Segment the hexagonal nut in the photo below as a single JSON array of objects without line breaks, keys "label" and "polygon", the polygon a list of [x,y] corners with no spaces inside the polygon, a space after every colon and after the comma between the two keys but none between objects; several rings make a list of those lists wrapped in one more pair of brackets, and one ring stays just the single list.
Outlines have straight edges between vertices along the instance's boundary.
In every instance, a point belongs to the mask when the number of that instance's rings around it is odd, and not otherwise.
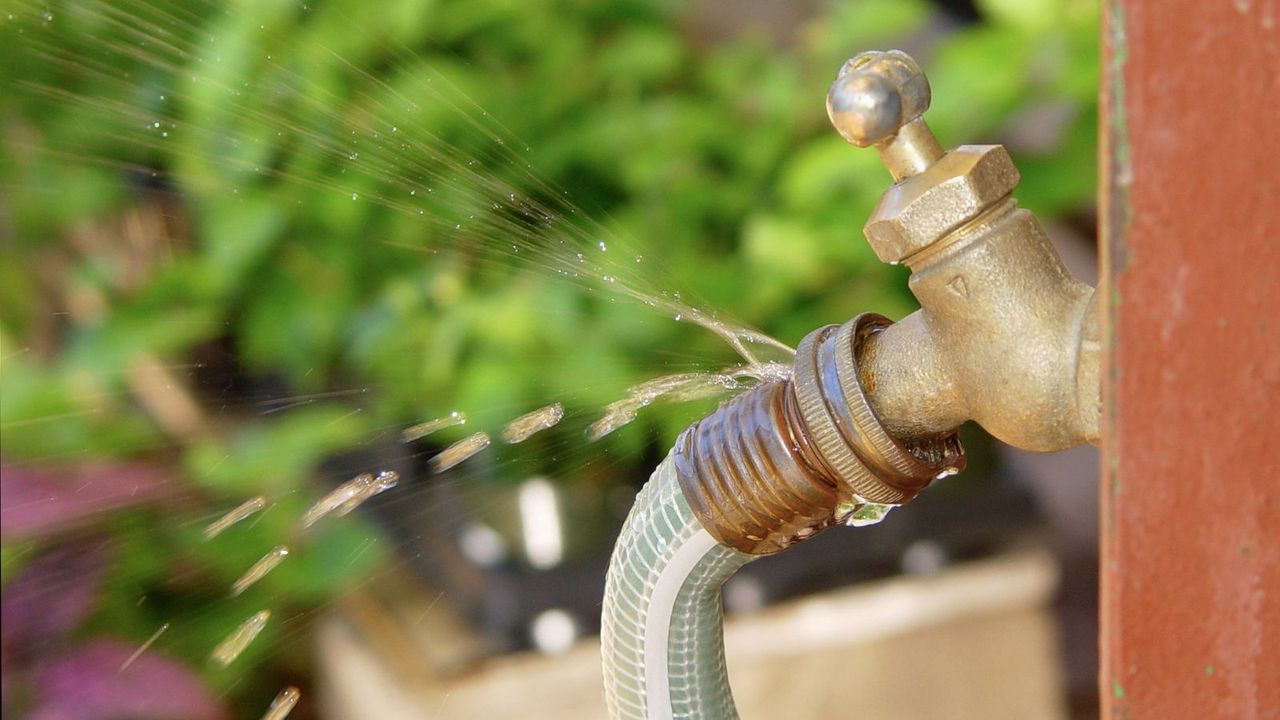
[{"label": "hexagonal nut", "polygon": [[1013,191],[1019,180],[1019,174],[1005,148],[999,145],[982,146],[970,145],[951,150],[922,173],[903,180],[886,191],[864,227],[864,233],[874,251],[882,261],[897,264],[926,248],[954,229],[971,220]]}]

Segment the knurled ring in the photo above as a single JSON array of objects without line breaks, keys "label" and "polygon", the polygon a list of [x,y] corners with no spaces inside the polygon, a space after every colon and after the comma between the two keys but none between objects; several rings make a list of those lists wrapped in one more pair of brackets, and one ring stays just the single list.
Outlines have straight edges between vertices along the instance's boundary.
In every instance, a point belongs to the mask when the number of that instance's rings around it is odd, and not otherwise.
[{"label": "knurled ring", "polygon": [[857,366],[857,358],[861,344],[867,338],[892,325],[890,320],[874,313],[862,313],[840,327],[834,340],[836,348],[836,369],[842,396],[851,415],[855,433],[850,439],[855,451],[864,462],[881,470],[878,474],[887,481],[891,478],[907,485],[901,489],[914,494],[939,476],[956,472],[963,468],[965,461],[964,453],[954,432],[922,440],[909,447],[889,434],[875,414],[863,388]]},{"label": "knurled ring", "polygon": [[793,384],[800,413],[809,437],[821,460],[825,462],[837,481],[845,485],[863,499],[883,503],[898,503],[910,497],[900,490],[877,477],[856,454],[839,428],[837,419],[824,396],[817,354],[818,348],[837,330],[837,326],[827,325],[805,336],[797,347],[794,365]]}]

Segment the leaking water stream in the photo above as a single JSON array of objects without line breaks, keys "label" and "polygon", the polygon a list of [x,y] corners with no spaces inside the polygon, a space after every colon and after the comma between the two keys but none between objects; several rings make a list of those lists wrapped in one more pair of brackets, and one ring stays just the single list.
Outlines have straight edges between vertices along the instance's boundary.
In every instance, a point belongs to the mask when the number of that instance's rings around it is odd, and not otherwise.
[{"label": "leaking water stream", "polygon": [[[525,157],[531,150],[431,66],[418,63],[408,47],[391,48],[389,70],[374,74],[333,48],[278,41],[265,25],[256,32],[238,32],[236,12],[216,6],[82,0],[56,4],[19,0],[6,7],[5,36],[46,73],[7,76],[4,91],[31,103],[73,109],[80,122],[101,128],[96,134],[59,133],[56,127],[15,134],[7,145],[26,162],[45,163],[56,172],[81,172],[102,180],[112,192],[133,193],[137,181],[222,208],[266,183],[282,198],[302,192],[374,206],[417,222],[426,241],[351,237],[349,243],[375,242],[420,252],[421,263],[460,257],[473,266],[537,271],[610,303],[637,303],[659,318],[702,328],[721,340],[742,362],[729,368],[713,357],[700,362],[707,370],[688,370],[617,387],[606,406],[565,408],[576,398],[555,398],[538,409],[514,408],[502,425],[477,430],[430,451],[429,472],[445,474],[489,448],[491,432],[509,446],[522,445],[573,416],[580,445],[601,440],[632,421],[649,405],[720,397],[785,375],[788,346],[684,299],[668,282],[657,253],[591,218],[545,180]],[[166,512],[205,512],[194,524],[210,547],[227,548],[230,536],[261,522],[281,528],[280,543],[240,566],[225,595],[262,603],[259,585],[308,553],[311,528],[339,519],[379,494],[392,492],[400,481],[396,470],[371,466],[304,508],[293,519],[279,517],[279,504],[298,509],[298,499],[280,495],[271,477],[243,478],[237,485],[252,492],[217,492],[229,509],[210,515],[207,503],[187,494],[167,500]],[[134,393],[168,430],[175,448],[219,435],[196,407],[189,383],[184,367],[147,354],[133,364],[133,385],[103,392],[102,408]],[[280,623],[273,644],[294,640],[305,619],[286,608],[254,606],[206,652],[215,666],[235,668],[251,648],[262,657],[254,641]],[[480,408],[439,409],[440,418],[375,429],[375,438],[388,432],[416,445],[463,424]],[[202,639],[166,619],[119,666],[123,674],[149,653],[198,644]],[[265,416],[378,391],[367,387],[264,399],[255,410]],[[346,99],[296,68],[303,57],[348,83]],[[285,687],[262,717],[280,720],[300,701],[297,687]],[[443,113],[465,129],[458,142],[440,137],[422,118]],[[94,304],[72,311],[72,322],[91,325],[108,307]],[[528,452],[584,452],[559,440]],[[337,174],[308,171],[306,163],[342,167]],[[348,99],[351,113],[333,117],[330,107]],[[332,418],[336,427],[365,407],[357,402],[351,411]],[[64,23],[79,47],[62,45]],[[266,109],[259,100],[266,92],[279,101]],[[40,187],[20,185],[15,192],[39,194]],[[57,422],[58,416],[5,423]],[[6,337],[4,354],[21,354]],[[290,158],[291,145],[307,146]],[[163,272],[163,264],[139,272]]]}]

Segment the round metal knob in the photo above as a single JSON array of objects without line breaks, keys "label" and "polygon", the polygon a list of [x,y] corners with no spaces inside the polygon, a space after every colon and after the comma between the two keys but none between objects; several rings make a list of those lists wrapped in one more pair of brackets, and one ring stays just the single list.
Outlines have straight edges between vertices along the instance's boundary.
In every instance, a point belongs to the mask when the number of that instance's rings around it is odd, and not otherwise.
[{"label": "round metal knob", "polygon": [[845,62],[829,90],[826,103],[829,117],[836,130],[850,143],[860,147],[876,145],[894,137],[903,126],[920,117],[928,108],[931,95],[927,78],[913,59],[900,50],[864,52]]}]

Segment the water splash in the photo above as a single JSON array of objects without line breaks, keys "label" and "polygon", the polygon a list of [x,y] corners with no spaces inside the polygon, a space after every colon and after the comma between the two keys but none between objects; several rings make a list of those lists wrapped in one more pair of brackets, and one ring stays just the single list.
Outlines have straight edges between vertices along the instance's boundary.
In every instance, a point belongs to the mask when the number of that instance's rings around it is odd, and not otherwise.
[{"label": "water splash", "polygon": [[232,526],[264,508],[267,500],[262,496],[255,496],[246,501],[206,527],[203,532],[204,538],[209,541]]},{"label": "water splash", "polygon": [[414,425],[402,431],[401,437],[404,442],[411,442],[446,428],[465,424],[467,420],[466,415],[457,410],[443,417],[435,419]]},{"label": "water splash", "polygon": [[375,475],[371,473],[362,473],[333,490],[311,506],[303,515],[302,522],[303,528],[309,528],[320,520],[332,514],[340,517],[349,513],[368,499],[398,484],[399,474],[393,471],[382,471]]},{"label": "water splash", "polygon": [[119,672],[123,672],[139,657],[156,642],[156,640],[170,628],[170,623],[167,622],[163,624],[154,632],[132,653],[122,662],[118,669]]},{"label": "water splash", "polygon": [[477,432],[452,444],[430,460],[430,465],[433,472],[440,473],[450,469],[470,458],[490,445],[491,440],[489,434],[482,432]]},{"label": "water splash", "polygon": [[366,482],[362,492],[350,498],[344,502],[333,511],[334,515],[340,517],[347,515],[357,507],[371,498],[398,485],[399,481],[399,474],[394,471],[379,471],[371,480]]},{"label": "water splash", "polygon": [[[576,282],[606,288],[610,293],[633,299],[668,316],[702,326],[724,340],[748,364],[760,363],[762,347],[792,353],[788,346],[760,332],[726,321],[682,301],[677,293],[655,292],[662,276],[626,238],[584,215],[564,193],[535,171],[503,136],[510,132],[432,67],[421,67],[414,88],[421,100],[331,51],[327,61],[354,86],[353,95],[370,103],[365,112],[342,115],[333,129],[319,130],[309,120],[310,113],[331,113],[339,99],[307,73],[294,72],[262,48],[252,48],[265,66],[277,72],[288,100],[275,112],[259,107],[243,89],[259,79],[251,70],[196,75],[201,84],[166,89],[164,103],[187,103],[197,111],[229,116],[267,137],[296,137],[317,151],[342,163],[342,177],[304,176],[244,158],[239,153],[219,154],[211,149],[240,142],[195,119],[160,116],[168,110],[140,109],[128,103],[76,94],[75,90],[19,78],[10,81],[19,90],[83,108],[85,116],[101,120],[102,127],[143,127],[141,136],[116,130],[115,144],[147,154],[174,151],[155,137],[154,129],[181,126],[191,158],[231,174],[270,178],[327,194],[368,202],[442,228],[463,229],[458,216],[466,215],[467,242],[510,248],[528,262]],[[107,50],[125,42],[130,58],[165,75],[184,75],[206,63],[205,48],[183,32],[186,22],[163,14],[150,16],[100,0],[83,0],[80,10],[122,34],[104,43]],[[31,52],[51,65],[76,71],[107,89],[129,91],[131,81],[107,70],[89,55],[73,55],[47,38],[28,36]],[[428,101],[435,110],[458,118],[490,142],[491,158],[481,162],[441,139],[418,117]],[[442,202],[432,187],[419,194],[425,182],[464,192],[449,195],[462,206],[435,207]],[[58,148],[76,161],[116,163],[80,147]],[[510,181],[485,167],[515,171]],[[31,11],[39,9],[38,2],[22,2]],[[298,48],[285,45],[281,53],[298,52]]]},{"label": "water splash", "polygon": [[604,414],[588,428],[587,436],[590,441],[595,442],[634,420],[641,409],[659,400],[678,402],[690,401],[714,396],[727,391],[734,391],[759,383],[785,379],[790,376],[790,367],[782,363],[764,362],[755,364],[730,368],[714,373],[682,373],[658,377],[629,388],[625,397],[606,406]]},{"label": "water splash", "polygon": [[562,403],[556,402],[521,416],[507,423],[502,430],[503,441],[509,444],[517,444],[523,442],[533,435],[556,425],[562,420],[564,413]]},{"label": "water splash", "polygon": [[[423,218],[422,200],[435,191],[431,188],[406,193],[413,201],[393,194],[409,175],[422,171],[414,182],[437,182],[442,191],[471,185],[486,193],[511,199],[467,220],[465,241],[477,243],[487,237],[501,238],[504,249],[508,237],[516,238],[511,251],[533,259],[526,261],[576,279],[571,281],[605,287],[612,295],[632,298],[676,321],[700,326],[722,339],[750,366],[762,365],[760,349],[768,347],[790,353],[788,346],[753,330],[723,320],[680,299],[679,293],[669,295],[651,291],[658,286],[622,266],[622,262],[647,268],[655,263],[631,252],[624,241],[609,236],[610,248],[601,240],[591,263],[603,263],[602,269],[575,267],[585,258],[571,248],[589,248],[581,230],[559,220],[574,208],[554,207],[508,191],[504,181],[470,170],[476,163],[468,160],[464,169],[451,147],[430,147],[431,137],[419,137],[409,152],[402,152],[375,137],[357,153],[341,146],[339,133],[366,133],[369,124],[384,121],[388,115],[385,104],[371,100],[367,113],[347,115],[336,119],[334,132],[322,133],[306,129],[311,125],[284,114],[265,117],[247,105],[241,106],[239,85],[250,86],[245,77],[230,73],[222,78],[199,76],[204,86],[227,85],[230,114],[247,125],[260,125],[264,136],[284,134],[346,158],[351,170],[350,178],[372,179],[374,187],[361,187],[359,194],[327,178],[298,177],[272,168],[258,169],[243,166],[233,157],[221,158],[201,148],[219,146],[230,140],[195,122],[183,122],[180,131],[188,137],[212,142],[194,146],[195,160],[203,160],[223,171],[237,171],[242,175],[267,178],[360,201],[357,206],[375,205]],[[198,44],[142,15],[130,19],[127,2],[120,5],[89,0],[86,12],[99,15],[137,45],[121,46],[151,69],[186,74],[192,61],[203,62]],[[752,379],[749,371],[737,375],[727,372],[691,374],[707,376],[701,380],[690,378],[664,389],[652,387],[660,379],[634,387],[622,404],[633,403],[632,408],[610,406],[609,411],[617,411],[616,423],[592,439],[597,439],[632,420],[639,409],[659,400],[691,400],[741,388],[743,381]],[[363,475],[360,483],[344,492],[331,493],[305,513],[303,523],[306,528],[328,515],[345,515],[374,495],[396,485],[397,477],[393,474]],[[87,102],[87,118],[123,120],[152,111],[107,98],[76,97],[60,88],[42,88],[28,84],[24,87],[67,102]],[[436,473],[452,468],[490,445],[489,436],[479,432],[449,447],[431,462]],[[167,118],[135,127],[145,127],[145,135],[134,137],[118,131],[112,137],[121,145],[152,152],[163,147],[158,141],[177,126]],[[554,422],[549,415],[523,421],[545,408],[510,422],[501,435],[507,443],[518,443],[559,422],[564,413],[557,402]],[[204,529],[205,539],[211,539],[266,507],[266,498],[259,496],[250,499]],[[466,421],[460,412],[447,417],[413,426],[401,434],[408,442]],[[284,556],[275,557],[271,565],[274,550],[251,567],[231,588],[238,595],[276,566]],[[271,613],[265,610],[251,618],[219,647],[244,632],[244,643],[221,664],[229,664],[249,644],[266,623]],[[324,89],[301,83],[299,76],[286,71],[282,81],[298,94],[298,105],[306,112],[321,107],[308,99]],[[95,55],[87,52],[82,58],[60,55],[55,47],[47,51],[65,67],[91,74],[102,72],[93,63]],[[279,720],[289,713],[297,701],[297,688],[285,688],[264,717]],[[176,104],[184,104],[197,116],[204,101],[179,85],[172,94]],[[387,85],[371,81],[376,89],[385,89],[395,103],[404,98]],[[452,214],[446,212],[425,221],[434,224],[453,223]],[[404,122],[405,133],[392,126],[391,132],[407,136],[414,132],[413,122]],[[277,704],[289,689],[294,693],[282,711],[276,712]],[[140,654],[168,628],[167,623],[139,649]],[[128,88],[128,81],[120,77],[111,87]],[[111,163],[112,159],[85,157],[90,162]],[[72,155],[79,149],[67,147],[58,150]],[[313,402],[309,397],[295,401],[295,405]],[[450,173],[459,174],[450,181],[441,180]],[[102,127],[114,127],[120,123],[103,122]],[[158,48],[171,49],[172,55],[162,54]],[[260,616],[255,629],[248,627]],[[534,185],[546,185],[536,177]],[[266,62],[273,62],[271,55],[265,55]],[[353,95],[361,95],[359,85]],[[130,27],[119,24],[129,20]]]},{"label": "water splash", "polygon": [[284,545],[278,545],[266,554],[238,579],[233,583],[231,593],[233,597],[238,596],[276,567],[289,555],[289,548]]},{"label": "water splash", "polygon": [[262,716],[261,720],[283,720],[293,709],[300,699],[300,692],[298,688],[293,686],[288,686],[280,691],[271,703],[266,713]]},{"label": "water splash", "polygon": [[240,655],[265,627],[271,616],[271,611],[263,609],[247,619],[221,642],[215,648],[210,657],[212,661],[221,667],[227,667]]}]

